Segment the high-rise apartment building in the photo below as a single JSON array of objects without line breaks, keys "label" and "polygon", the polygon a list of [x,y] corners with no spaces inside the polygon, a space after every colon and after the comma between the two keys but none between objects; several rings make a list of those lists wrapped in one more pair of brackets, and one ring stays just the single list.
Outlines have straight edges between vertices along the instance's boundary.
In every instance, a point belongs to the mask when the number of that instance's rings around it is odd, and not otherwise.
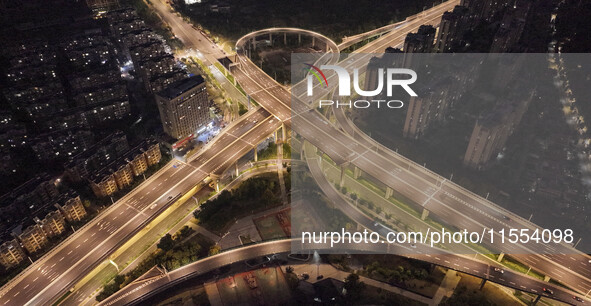
[{"label": "high-rise apartment building", "polygon": [[534,93],[532,92],[519,97],[512,97],[506,101],[500,102],[493,111],[479,118],[474,127],[464,158],[464,165],[476,169],[483,169],[495,158],[501,153],[509,137],[521,120],[531,101]]},{"label": "high-rise apartment building", "polygon": [[210,121],[208,95],[206,89],[206,84],[202,76],[197,75],[173,83],[165,89],[156,94],[156,98],[164,131],[170,136],[176,139],[182,139],[194,133]]}]

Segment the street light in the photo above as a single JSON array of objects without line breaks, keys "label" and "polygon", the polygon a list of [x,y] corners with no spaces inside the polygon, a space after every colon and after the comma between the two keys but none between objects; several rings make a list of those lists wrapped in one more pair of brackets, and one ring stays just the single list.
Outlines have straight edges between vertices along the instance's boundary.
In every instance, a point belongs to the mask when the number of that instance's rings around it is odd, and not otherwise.
[{"label": "street light", "polygon": [[117,271],[117,272],[121,272],[120,271],[118,266],[113,260],[109,259],[109,263],[115,266],[115,267]]}]

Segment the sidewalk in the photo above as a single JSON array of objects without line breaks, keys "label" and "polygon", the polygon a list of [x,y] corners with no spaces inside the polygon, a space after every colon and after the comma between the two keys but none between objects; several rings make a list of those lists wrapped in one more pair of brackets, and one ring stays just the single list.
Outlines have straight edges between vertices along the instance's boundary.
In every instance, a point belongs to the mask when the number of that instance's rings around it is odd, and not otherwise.
[{"label": "sidewalk", "polygon": [[432,300],[428,305],[437,305],[440,303],[444,296],[448,298],[452,296],[461,278],[462,277],[458,276],[456,271],[449,269],[446,274]]},{"label": "sidewalk", "polygon": [[195,234],[199,233],[210,239],[215,242],[216,242],[220,241],[221,237],[208,230],[201,226],[194,223],[190,220],[184,224],[188,226],[194,230],[195,230]]}]

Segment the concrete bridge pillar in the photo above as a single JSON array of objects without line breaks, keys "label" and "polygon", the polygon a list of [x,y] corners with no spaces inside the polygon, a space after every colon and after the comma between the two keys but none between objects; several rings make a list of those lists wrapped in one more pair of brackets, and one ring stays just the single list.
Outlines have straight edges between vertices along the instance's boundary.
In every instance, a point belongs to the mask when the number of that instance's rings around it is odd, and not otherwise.
[{"label": "concrete bridge pillar", "polygon": [[354,179],[358,179],[361,174],[361,170],[356,166],[355,165],[354,172]]},{"label": "concrete bridge pillar", "polygon": [[301,42],[301,34],[298,34],[298,43],[300,46]]},{"label": "concrete bridge pillar", "polygon": [[344,185],[345,172],[346,168],[344,164],[342,164],[340,168],[341,168],[340,178],[340,182],[339,186],[342,188]]},{"label": "concrete bridge pillar", "polygon": [[505,255],[503,252],[501,252],[498,257],[497,260],[497,262],[501,262],[503,258]]},{"label": "concrete bridge pillar", "polygon": [[254,50],[256,50],[256,40],[254,36],[251,41],[253,51]]},{"label": "concrete bridge pillar", "polygon": [[482,290],[485,285],[487,281],[487,279],[482,279],[480,285],[479,289]]},{"label": "concrete bridge pillar", "polygon": [[422,219],[423,221],[427,219],[425,218],[427,218],[429,214],[429,210],[428,210],[424,208],[423,209],[421,217],[421,221]]},{"label": "concrete bridge pillar", "polygon": [[235,174],[237,178],[239,175],[238,161],[237,163],[236,161],[235,166]]},{"label": "concrete bridge pillar", "polygon": [[273,132],[273,137],[274,141],[277,145],[278,142],[278,138],[277,140],[278,134],[278,130],[276,130]]},{"label": "concrete bridge pillar", "polygon": [[540,300],[541,296],[542,295],[537,295],[536,298],[532,303],[532,305],[536,305],[539,300]]},{"label": "concrete bridge pillar", "polygon": [[392,196],[393,192],[393,191],[390,187],[386,187],[386,191],[385,198],[388,199]]},{"label": "concrete bridge pillar", "polygon": [[271,46],[273,45],[272,34],[273,33],[269,33],[269,39]]},{"label": "concrete bridge pillar", "polygon": [[285,31],[284,35],[283,39],[284,37],[284,45],[287,45],[287,41],[286,34],[287,34]]},{"label": "concrete bridge pillar", "polygon": [[312,47],[316,46],[315,45],[315,37],[312,37]]},{"label": "concrete bridge pillar", "polygon": [[212,180],[212,182],[214,186],[216,192],[219,192],[220,188],[219,187],[219,177],[216,175],[212,173],[209,175]]},{"label": "concrete bridge pillar", "polygon": [[258,160],[258,156],[257,147],[259,146],[255,145],[254,148],[254,161],[257,162]]},{"label": "concrete bridge pillar", "polygon": [[545,282],[549,282],[551,278],[552,277],[550,277],[546,275],[545,277],[544,275],[544,280]]},{"label": "concrete bridge pillar", "polygon": [[287,135],[285,124],[282,122],[281,128],[282,132],[282,140],[285,142],[287,138],[286,133]]}]

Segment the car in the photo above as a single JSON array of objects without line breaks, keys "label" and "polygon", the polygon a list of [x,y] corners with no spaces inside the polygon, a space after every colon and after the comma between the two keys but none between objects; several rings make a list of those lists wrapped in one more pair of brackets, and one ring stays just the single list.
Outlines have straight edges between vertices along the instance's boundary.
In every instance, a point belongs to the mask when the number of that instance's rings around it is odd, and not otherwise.
[{"label": "car", "polygon": [[507,216],[503,216],[504,218],[505,219],[509,221],[512,220]]},{"label": "car", "polygon": [[171,200],[173,197],[172,196],[168,196],[168,200]]},{"label": "car", "polygon": [[324,276],[322,275],[318,275],[317,278],[317,280],[320,280],[324,278]]},{"label": "car", "polygon": [[584,300],[579,297],[575,296],[573,296],[573,299],[579,302],[584,303]]},{"label": "car", "polygon": [[153,203],[155,204],[151,205],[150,209],[154,209],[157,205],[157,203]]},{"label": "car", "polygon": [[377,227],[381,224],[379,222],[375,222],[374,225],[374,227]]},{"label": "car", "polygon": [[498,272],[502,274],[504,273],[504,270],[500,268],[495,267],[494,270],[496,272]]},{"label": "car", "polygon": [[305,273],[302,274],[302,279],[304,280],[308,280],[309,278],[309,274]]},{"label": "car", "polygon": [[410,245],[412,248],[416,248],[416,244],[412,244]]},{"label": "car", "polygon": [[548,288],[543,288],[543,292],[548,293],[546,294],[552,295],[554,294],[553,290],[552,290]]}]

